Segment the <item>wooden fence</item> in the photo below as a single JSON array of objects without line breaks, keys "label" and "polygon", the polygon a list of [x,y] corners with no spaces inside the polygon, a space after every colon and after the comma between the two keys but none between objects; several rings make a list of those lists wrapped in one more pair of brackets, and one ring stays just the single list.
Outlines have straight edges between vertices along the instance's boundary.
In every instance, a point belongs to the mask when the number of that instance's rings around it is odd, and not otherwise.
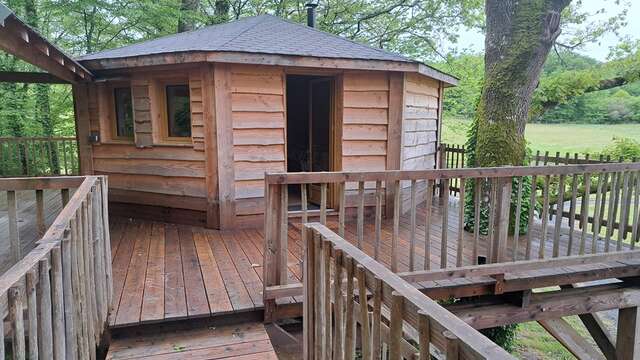
[{"label": "wooden fence", "polygon": [[[302,294],[301,284],[290,284],[288,278],[289,215],[288,186],[300,186],[302,208],[294,212],[306,224],[312,212],[307,209],[307,189],[312,183],[320,192],[319,210],[316,214],[322,224],[327,224],[329,198],[337,198],[332,207],[337,216],[337,231],[340,237],[345,237],[345,229],[354,234],[357,247],[361,249],[366,245],[375,261],[384,255],[392,272],[399,272],[399,264],[411,271],[434,267],[445,268],[477,264],[479,254],[490,263],[603,252],[633,248],[639,236],[640,208],[640,163],[610,163],[528,167],[446,169],[415,171],[344,172],[266,174],[265,179],[266,216],[265,221],[264,282],[265,310],[267,320],[276,311],[275,299]],[[486,234],[477,226],[465,229],[464,203],[466,195],[463,186],[457,198],[449,197],[449,191],[442,191],[437,209],[433,206],[435,189],[447,189],[454,179],[471,182],[482,191],[474,192],[472,218],[485,220],[488,225]],[[549,217],[550,204],[555,202],[558,208],[564,208],[565,201],[570,202],[573,221],[564,222],[562,217]],[[383,211],[390,220],[391,245],[381,243],[383,230]],[[538,208],[538,193],[541,193],[541,214],[531,211],[524,217],[522,211],[526,203],[532,208]],[[532,183],[531,197],[523,197],[525,179]],[[510,237],[510,229],[518,229],[526,223],[530,231],[523,235],[516,231]],[[595,206],[591,209],[591,188],[595,188]],[[409,247],[401,251],[409,259],[399,259],[401,246]],[[365,226],[365,212],[370,212],[369,225]],[[593,226],[585,226],[591,217]],[[576,223],[582,224],[580,231],[576,230]],[[568,244],[561,244],[561,234]],[[410,219],[401,223],[401,216]],[[448,206],[458,206],[451,212]],[[419,205],[421,216],[417,217]]]},{"label": "wooden fence", "polygon": [[361,359],[431,359],[431,345],[448,359],[514,359],[507,352],[411,285],[351,244],[321,224],[316,223],[305,225],[304,272],[304,359],[355,359],[357,348]]},{"label": "wooden fence", "polygon": [[[36,247],[24,256],[0,277],[0,298],[4,309],[0,323],[0,359],[11,353],[14,359],[37,358],[46,359],[95,359],[97,347],[103,338],[112,297],[110,239],[109,239],[106,177],[89,176],[83,177],[0,179],[0,189],[14,198],[17,191],[60,190],[65,206],[38,242]],[[17,226],[9,208],[10,224],[9,236],[15,241]],[[74,189],[73,195],[69,199],[70,189]],[[11,331],[2,330],[8,324]],[[4,339],[8,333],[10,338]]]},{"label": "wooden fence", "polygon": [[79,174],[78,148],[75,137],[0,137],[0,177],[41,176],[74,175]]}]

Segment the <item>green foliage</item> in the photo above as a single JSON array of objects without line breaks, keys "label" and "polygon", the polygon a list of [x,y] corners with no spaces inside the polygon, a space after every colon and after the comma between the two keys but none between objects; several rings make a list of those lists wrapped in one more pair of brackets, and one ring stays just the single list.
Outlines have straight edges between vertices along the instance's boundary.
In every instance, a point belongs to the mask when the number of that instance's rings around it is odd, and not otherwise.
[{"label": "green foliage", "polygon": [[500,346],[508,352],[513,352],[516,344],[516,339],[518,324],[510,324],[512,325],[501,326],[492,328],[488,328],[480,330],[481,333],[486,336],[498,345]]},{"label": "green foliage", "polygon": [[[515,215],[519,182],[522,181],[521,206],[519,229],[519,234],[526,234],[528,230],[528,219],[530,208],[530,198],[532,186],[531,177],[524,177],[522,178],[513,178],[512,183],[509,231],[512,235],[515,231]],[[466,180],[464,184],[465,188],[464,211],[465,230],[470,232],[474,231],[476,225],[475,212],[475,198],[476,184],[474,180]],[[489,215],[490,209],[488,201],[490,192],[490,181],[482,181],[480,212],[480,221],[479,225],[481,234],[487,235],[489,227]],[[477,143],[477,122],[473,121],[469,127],[467,141],[465,145],[466,167],[476,167],[476,158],[475,151]],[[531,151],[527,148],[527,157],[531,156]]]},{"label": "green foliage", "polygon": [[482,87],[484,70],[484,60],[481,54],[470,54],[464,53],[457,56],[449,56],[446,63],[444,63],[441,69],[459,78],[458,86],[447,88],[445,92],[443,107],[446,114],[470,118],[474,117],[476,104],[478,103]]},{"label": "green foliage", "polygon": [[630,161],[634,159],[640,159],[640,142],[629,138],[619,137],[615,137],[610,145],[605,148],[601,153],[605,156],[609,156],[614,159],[622,158],[626,161]]},{"label": "green foliage", "polygon": [[603,124],[640,123],[640,80],[629,84],[611,89],[592,92],[573,98],[567,97],[568,101],[547,112],[542,116],[533,121],[543,123],[578,123]]}]

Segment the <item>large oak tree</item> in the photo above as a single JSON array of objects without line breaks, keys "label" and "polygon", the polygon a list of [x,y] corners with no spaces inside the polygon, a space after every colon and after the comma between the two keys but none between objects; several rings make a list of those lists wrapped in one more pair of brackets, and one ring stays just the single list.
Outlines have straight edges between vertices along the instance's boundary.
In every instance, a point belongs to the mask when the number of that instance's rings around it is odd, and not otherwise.
[{"label": "large oak tree", "polygon": [[548,55],[560,33],[561,12],[569,5],[571,0],[486,0],[485,77],[477,113],[477,135],[475,159],[477,166],[523,165],[526,147],[524,132],[531,105],[533,93],[537,86],[542,69]]}]

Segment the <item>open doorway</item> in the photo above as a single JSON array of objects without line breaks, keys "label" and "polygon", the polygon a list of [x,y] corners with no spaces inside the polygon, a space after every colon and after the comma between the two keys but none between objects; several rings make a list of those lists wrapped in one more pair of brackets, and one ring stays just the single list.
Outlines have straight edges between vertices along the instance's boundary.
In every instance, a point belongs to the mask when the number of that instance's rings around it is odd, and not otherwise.
[{"label": "open doorway", "polygon": [[[332,170],[332,158],[333,154],[331,136],[332,132],[333,102],[333,78],[325,76],[293,75],[287,75],[287,166],[287,172],[315,172]],[[301,190],[299,186],[289,186],[289,204],[291,210],[300,209]],[[320,187],[312,185],[308,189],[309,210],[317,207],[320,203]]]}]

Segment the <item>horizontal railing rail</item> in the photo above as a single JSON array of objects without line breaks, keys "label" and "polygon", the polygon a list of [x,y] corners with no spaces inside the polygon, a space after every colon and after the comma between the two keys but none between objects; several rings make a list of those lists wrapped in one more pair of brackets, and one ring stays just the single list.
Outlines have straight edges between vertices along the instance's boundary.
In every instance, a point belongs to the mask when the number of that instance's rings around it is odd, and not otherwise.
[{"label": "horizontal railing rail", "polygon": [[514,359],[506,351],[356,247],[321,224],[315,223],[305,225],[304,270],[304,359],[345,359],[355,358],[357,353],[364,359],[398,359],[408,358],[431,359],[431,345],[448,359]]},{"label": "horizontal railing rail", "polygon": [[[295,233],[299,223],[307,223],[311,218],[328,226],[394,272],[452,268],[483,263],[497,263],[551,257],[591,254],[632,249],[640,237],[640,163],[600,163],[554,166],[446,169],[411,171],[398,170],[363,172],[271,173],[265,174],[265,243],[263,277],[266,319],[277,317],[277,300],[283,297],[302,295],[302,284],[289,276],[297,267],[290,259],[289,250],[295,252],[299,245],[290,242],[305,238],[304,232]],[[448,185],[456,178],[463,185],[457,197],[449,196]],[[559,210],[568,207],[569,219],[553,215],[549,209],[554,202]],[[317,209],[313,214],[307,205],[313,202]],[[294,211],[297,218],[289,217]],[[301,204],[296,209],[292,204]]]},{"label": "horizontal railing rail", "polygon": [[79,174],[79,165],[77,141],[75,137],[0,137],[0,177],[33,176],[43,176],[74,175]]},{"label": "horizontal railing rail", "polygon": [[[0,359],[5,357],[5,346],[9,345],[14,358],[71,359],[94,359],[97,347],[103,339],[112,296],[112,276],[107,201],[107,177],[95,176],[79,177],[36,179],[0,179],[0,191],[12,192],[34,189],[38,191],[55,189],[62,191],[64,206],[55,219],[38,241],[36,247],[30,251],[0,277],[0,298],[5,308],[0,324]],[[4,324],[9,324],[11,331],[2,331]],[[9,341],[5,341],[4,334],[10,334]],[[74,195],[68,197],[72,190]]]}]

